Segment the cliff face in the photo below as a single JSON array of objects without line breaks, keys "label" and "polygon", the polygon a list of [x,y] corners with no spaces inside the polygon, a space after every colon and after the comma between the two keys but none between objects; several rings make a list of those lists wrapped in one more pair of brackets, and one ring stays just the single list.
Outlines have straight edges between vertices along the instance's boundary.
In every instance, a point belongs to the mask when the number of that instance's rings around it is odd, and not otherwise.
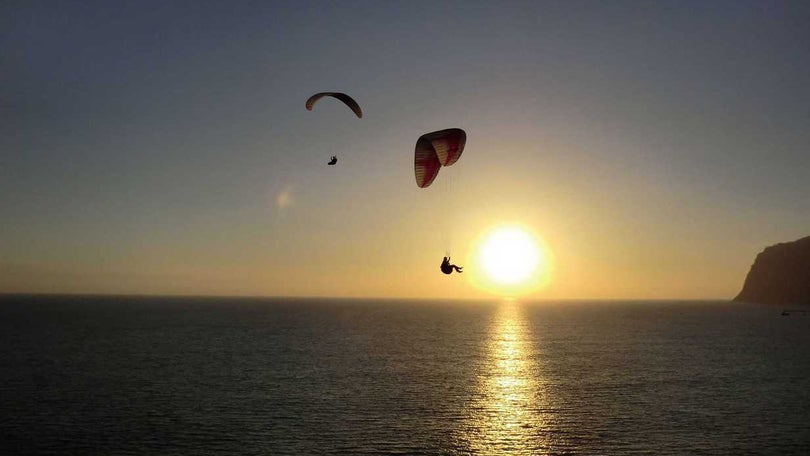
[{"label": "cliff face", "polygon": [[741,291],[735,299],[737,301],[758,302],[762,303],[786,305],[793,304],[810,304],[810,236],[792,242],[782,243],[767,247],[764,251],[758,254],[747,276]]}]

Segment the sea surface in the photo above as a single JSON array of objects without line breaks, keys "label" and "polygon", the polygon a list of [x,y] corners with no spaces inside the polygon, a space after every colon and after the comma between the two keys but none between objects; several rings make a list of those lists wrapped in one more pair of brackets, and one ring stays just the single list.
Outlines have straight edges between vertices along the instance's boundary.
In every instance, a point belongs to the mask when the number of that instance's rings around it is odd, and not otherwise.
[{"label": "sea surface", "polygon": [[13,296],[0,296],[0,454],[53,454],[470,455],[534,455],[557,454],[608,455],[767,455],[810,454],[810,315],[780,316],[782,308],[725,302],[639,302],[403,301],[360,300]]}]

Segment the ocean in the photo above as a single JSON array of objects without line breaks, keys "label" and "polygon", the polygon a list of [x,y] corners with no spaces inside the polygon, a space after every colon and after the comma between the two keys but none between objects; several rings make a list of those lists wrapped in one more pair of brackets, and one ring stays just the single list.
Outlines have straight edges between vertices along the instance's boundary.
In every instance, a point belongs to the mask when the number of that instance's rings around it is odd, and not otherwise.
[{"label": "ocean", "polygon": [[781,308],[741,303],[684,301],[625,302],[419,301],[328,299],[0,296],[0,454],[77,454],[446,455],[645,454],[664,455],[767,455],[810,454],[810,315],[781,316]]}]

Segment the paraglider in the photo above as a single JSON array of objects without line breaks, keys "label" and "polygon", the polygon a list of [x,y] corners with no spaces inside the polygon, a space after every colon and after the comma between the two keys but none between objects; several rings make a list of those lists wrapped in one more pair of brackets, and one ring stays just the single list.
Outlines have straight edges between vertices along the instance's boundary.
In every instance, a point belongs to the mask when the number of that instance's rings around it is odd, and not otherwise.
[{"label": "paraglider", "polygon": [[[306,110],[312,111],[316,102],[322,98],[327,96],[335,98],[341,101],[353,111],[358,118],[362,118],[363,115],[362,110],[356,101],[345,93],[331,92],[320,92],[322,93],[317,93],[308,98],[305,104]],[[337,157],[333,155],[327,165],[335,165],[337,162]]]},{"label": "paraglider", "polygon": [[423,188],[429,187],[438,174],[440,167],[453,165],[461,156],[466,142],[466,134],[464,130],[456,128],[452,128],[422,135],[418,140],[415,147],[414,166],[416,182],[418,187]]},{"label": "paraglider", "polygon": [[363,114],[362,110],[358,103],[351,97],[345,93],[331,92],[320,92],[322,93],[317,93],[308,98],[305,105],[307,110],[312,111],[314,106],[317,101],[326,96],[335,98],[341,101],[353,111],[358,118],[362,118]]},{"label": "paraglider", "polygon": [[[436,178],[442,166],[450,166],[457,162],[462,155],[466,141],[466,134],[464,130],[456,128],[452,128],[425,134],[419,137],[415,146],[414,159],[414,174],[418,188],[428,188]],[[461,273],[463,268],[450,263],[449,247],[440,267],[442,273],[450,275],[453,271]]]},{"label": "paraglider", "polygon": [[443,273],[449,275],[455,270],[456,272],[461,273],[463,268],[456,265],[450,263],[450,256],[445,256],[440,267],[440,268]]}]

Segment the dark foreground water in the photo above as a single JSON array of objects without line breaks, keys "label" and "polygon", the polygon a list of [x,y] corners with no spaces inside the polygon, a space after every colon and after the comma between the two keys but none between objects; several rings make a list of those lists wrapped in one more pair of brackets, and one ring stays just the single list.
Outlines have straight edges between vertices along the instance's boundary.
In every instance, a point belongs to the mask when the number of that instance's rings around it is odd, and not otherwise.
[{"label": "dark foreground water", "polygon": [[783,317],[772,307],[713,302],[489,303],[320,300],[150,298],[12,297],[0,297],[0,451],[4,454],[56,453],[65,454],[427,454],[431,455],[654,454],[810,454],[810,316]]}]

